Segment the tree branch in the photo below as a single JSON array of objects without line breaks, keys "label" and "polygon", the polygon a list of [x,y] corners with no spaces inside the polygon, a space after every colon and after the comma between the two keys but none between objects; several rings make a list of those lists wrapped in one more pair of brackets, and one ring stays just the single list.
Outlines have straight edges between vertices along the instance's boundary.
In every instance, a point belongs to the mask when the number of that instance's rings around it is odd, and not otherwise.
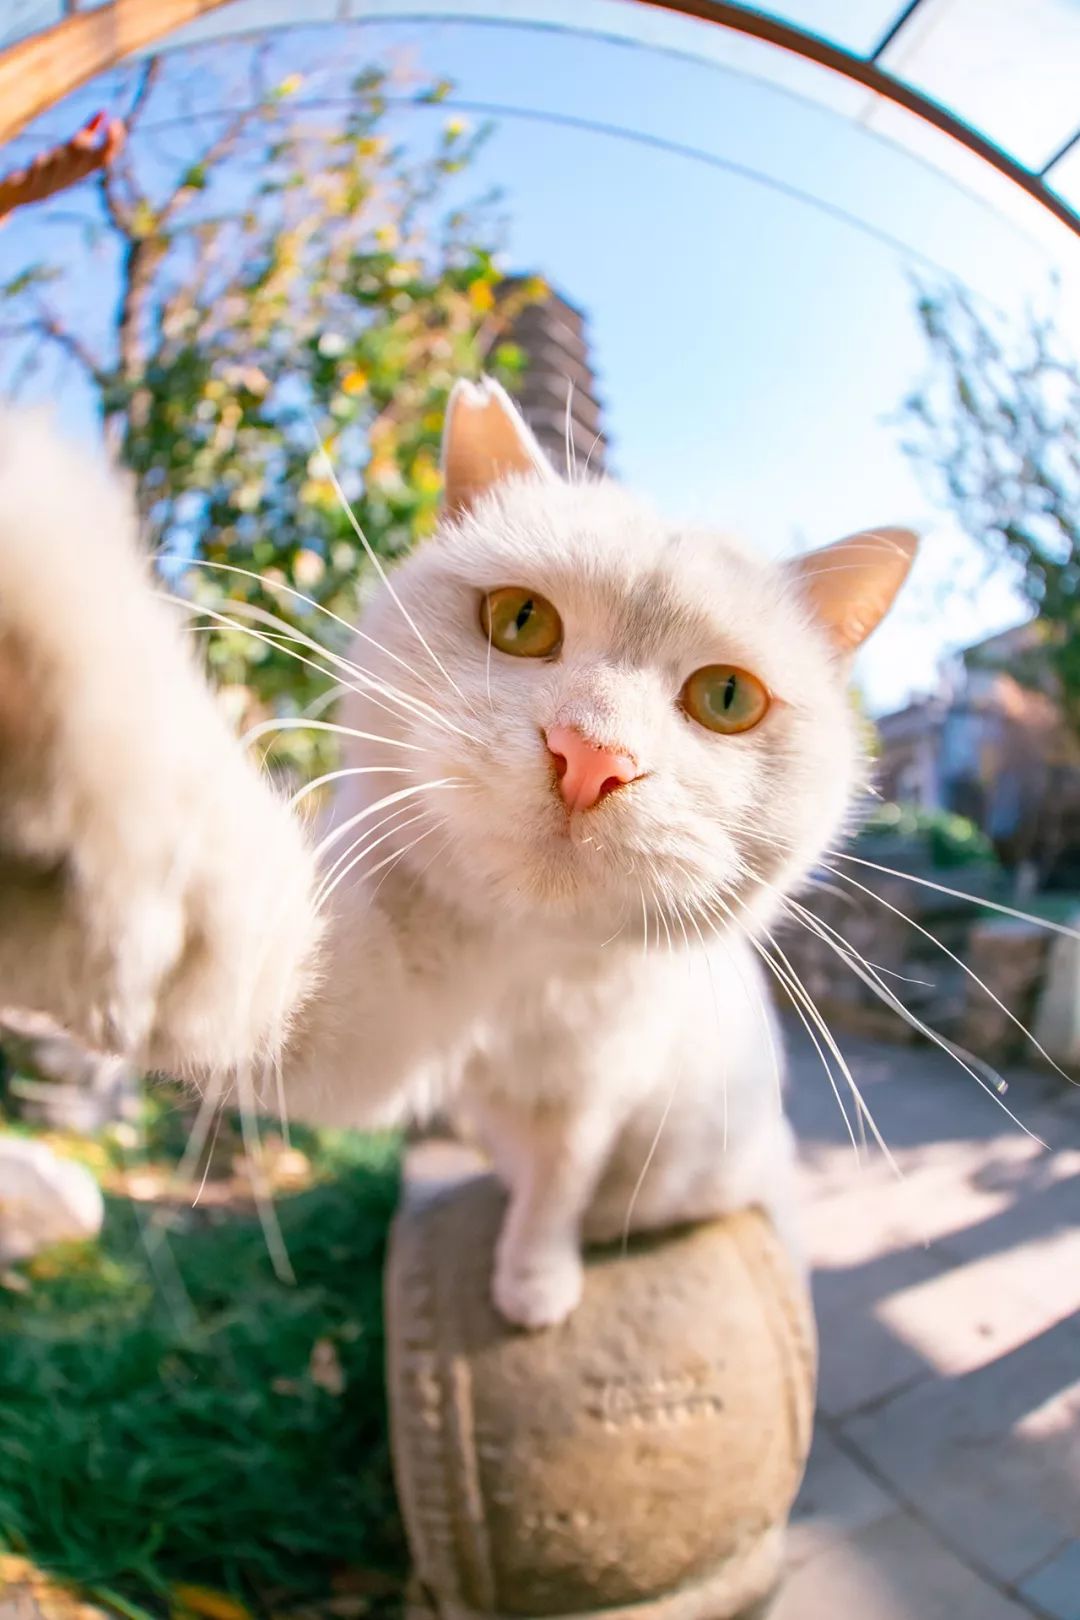
[{"label": "tree branch", "polygon": [[36,318],[27,329],[38,332],[64,350],[80,364],[92,382],[100,388],[106,379],[103,369],[94,355],[79,338],[65,327],[55,312],[42,305]]}]

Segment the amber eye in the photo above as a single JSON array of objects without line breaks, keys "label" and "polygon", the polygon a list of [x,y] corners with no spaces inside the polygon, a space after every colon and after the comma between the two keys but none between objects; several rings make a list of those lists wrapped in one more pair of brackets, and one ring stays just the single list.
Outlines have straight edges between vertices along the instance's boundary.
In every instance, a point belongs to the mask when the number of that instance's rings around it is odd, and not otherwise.
[{"label": "amber eye", "polygon": [[682,703],[687,713],[700,724],[719,733],[733,734],[750,730],[762,720],[769,706],[769,696],[763,684],[754,676],[743,670],[727,665],[705,666],[689,677],[682,691]]},{"label": "amber eye", "polygon": [[480,620],[485,637],[499,651],[518,657],[542,657],[556,653],[561,645],[563,632],[561,620],[553,605],[537,593],[521,587],[504,587],[486,593],[481,602]]}]

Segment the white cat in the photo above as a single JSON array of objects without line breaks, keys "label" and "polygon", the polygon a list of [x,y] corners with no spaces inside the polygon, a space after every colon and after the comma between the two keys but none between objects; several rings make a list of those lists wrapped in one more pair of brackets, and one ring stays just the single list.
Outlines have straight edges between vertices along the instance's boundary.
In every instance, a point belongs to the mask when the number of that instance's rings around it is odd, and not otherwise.
[{"label": "white cat", "polygon": [[850,655],[886,612],[911,565],[915,537],[891,528],[854,537],[789,565],[757,560],[716,534],[674,530],[610,482],[558,480],[504,393],[489,383],[455,388],[445,431],[446,513],[440,532],[399,566],[361,619],[341,722],[350,729],[336,829],[318,852],[229,736],[166,608],[148,589],[120,485],[29,418],[0,416],[0,975],[6,999],[55,1013],[81,1034],[154,1065],[219,1081],[280,1058],[290,1109],[307,1118],[365,1125],[432,1094],[458,1111],[488,1147],[510,1194],[492,1281],[495,1302],[508,1319],[534,1328],[562,1320],[581,1296],[581,1242],[761,1204],[797,1253],[779,1046],[756,951],[788,895],[838,833],[863,773],[858,730],[846,690]]}]

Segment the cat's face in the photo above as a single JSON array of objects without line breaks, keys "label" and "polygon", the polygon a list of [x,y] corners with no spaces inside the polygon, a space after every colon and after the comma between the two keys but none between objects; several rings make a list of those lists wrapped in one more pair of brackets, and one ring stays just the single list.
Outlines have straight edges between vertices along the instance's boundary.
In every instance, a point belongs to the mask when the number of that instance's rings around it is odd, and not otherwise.
[{"label": "cat's face", "polygon": [[[456,520],[402,565],[366,615],[362,629],[387,652],[362,643],[357,661],[455,728],[411,710],[395,719],[365,703],[352,705],[352,721],[422,748],[409,758],[422,781],[456,777],[456,785],[425,800],[446,825],[405,858],[445,895],[480,916],[589,928],[600,940],[646,915],[678,937],[714,927],[728,912],[775,910],[775,890],[788,891],[836,836],[862,771],[858,726],[847,695],[846,658],[808,605],[806,574],[756,559],[714,534],[669,529],[640,503],[609,483],[568,483],[520,466],[462,502]],[[420,822],[401,834],[402,845],[426,826]]]}]

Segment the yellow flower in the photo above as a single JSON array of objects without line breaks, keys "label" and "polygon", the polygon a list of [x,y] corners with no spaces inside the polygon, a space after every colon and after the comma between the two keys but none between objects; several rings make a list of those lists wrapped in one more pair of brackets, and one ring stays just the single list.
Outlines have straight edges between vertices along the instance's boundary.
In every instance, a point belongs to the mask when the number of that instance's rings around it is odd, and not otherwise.
[{"label": "yellow flower", "polygon": [[362,368],[356,367],[349,370],[341,380],[341,389],[347,396],[354,396],[362,394],[368,387],[368,374]]},{"label": "yellow flower", "polygon": [[[301,483],[298,492],[299,500],[306,505],[325,505],[332,494],[332,485],[327,478],[309,478]],[[269,573],[265,570],[262,576],[264,581],[269,577]]]},{"label": "yellow flower", "polygon": [[423,494],[435,493],[441,488],[442,478],[439,469],[433,461],[427,458],[418,458],[413,469],[413,482],[418,491]]},{"label": "yellow flower", "polygon": [[479,280],[472,283],[469,289],[469,301],[473,309],[480,313],[487,313],[493,308],[495,300],[491,284],[485,281]]}]

